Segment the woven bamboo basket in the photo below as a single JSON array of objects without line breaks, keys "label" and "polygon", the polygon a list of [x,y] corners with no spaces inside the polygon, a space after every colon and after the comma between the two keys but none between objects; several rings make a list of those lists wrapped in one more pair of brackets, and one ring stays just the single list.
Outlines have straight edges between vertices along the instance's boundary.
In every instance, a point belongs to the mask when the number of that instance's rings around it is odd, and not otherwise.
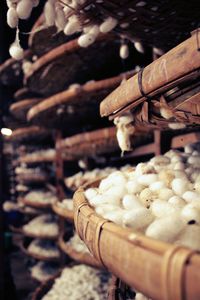
[{"label": "woven bamboo basket", "polygon": [[195,0],[183,2],[179,0],[172,2],[168,0],[158,0],[160,1],[152,0],[148,1],[128,0],[108,0],[100,1],[88,0],[76,7],[76,11],[72,10],[71,15],[76,14],[84,24],[100,24],[109,16],[117,19],[118,23],[114,30],[116,33],[133,41],[138,41],[143,42],[148,45],[166,50],[176,45],[189,36],[191,30],[193,30],[199,25],[200,13],[196,9],[197,2]]},{"label": "woven bamboo basket", "polygon": [[47,129],[41,128],[37,126],[32,126],[30,127],[20,128],[13,131],[11,136],[9,137],[10,141],[15,142],[26,142],[31,141],[34,139],[41,140],[50,135],[50,133]]},{"label": "woven bamboo basket", "polygon": [[73,235],[69,232],[67,232],[59,236],[58,243],[60,249],[72,259],[79,263],[88,265],[94,267],[98,268],[102,268],[102,264],[91,255],[92,254],[86,253],[78,252],[68,244],[67,243],[67,242],[70,238]]},{"label": "woven bamboo basket", "polygon": [[[26,74],[25,79],[26,83],[30,90],[38,92],[45,96],[49,96],[62,91],[72,84],[77,83],[82,84],[92,80],[98,80],[115,76],[123,71],[121,60],[118,54],[120,44],[115,35],[101,35],[94,44],[87,48],[81,48],[78,44],[78,39],[74,39],[53,49],[42,56],[32,64],[30,71]],[[128,60],[126,70],[132,70],[135,64],[132,56]],[[108,69],[108,65],[114,66]],[[96,62],[98,56],[98,65]]]},{"label": "woven bamboo basket", "polygon": [[52,209],[58,216],[62,217],[71,223],[75,222],[74,221],[74,215],[73,211],[70,210],[66,208],[61,208],[58,204],[57,202],[52,205]]},{"label": "woven bamboo basket", "polygon": [[[101,116],[110,116],[112,118],[123,113],[124,111],[131,110],[134,117],[133,126],[145,126],[153,129],[157,128],[164,129],[169,129],[169,123],[180,123],[189,126],[200,125],[200,104],[199,100],[200,90],[199,82],[200,74],[200,53],[198,50],[198,31],[195,31],[191,37],[153,62],[116,89],[104,99],[100,106],[100,110]],[[161,110],[166,111],[164,115]]]},{"label": "woven bamboo basket", "polygon": [[31,108],[31,107],[35,105],[41,101],[41,99],[35,98],[31,99],[27,99],[20,101],[17,102],[12,104],[9,108],[11,114],[17,119],[24,121],[26,121],[26,117],[27,113]]},{"label": "woven bamboo basket", "polygon": [[24,254],[33,258],[37,260],[53,262],[55,261],[59,261],[60,257],[49,257],[33,253],[34,252],[31,252],[27,249],[31,241],[30,239],[25,238],[24,240],[19,243],[19,246],[21,250]]},{"label": "woven bamboo basket", "polygon": [[[80,237],[86,244],[95,258],[99,260],[108,270],[118,277],[122,279],[124,283],[137,290],[149,297],[155,300],[183,300],[181,299],[195,300],[199,299],[200,293],[200,287],[198,283],[200,279],[200,274],[199,270],[200,264],[200,255],[195,251],[179,246],[165,243],[152,239],[132,230],[123,228],[97,215],[92,207],[90,207],[84,195],[84,189],[80,188],[74,195],[74,218],[76,230]],[[91,186],[96,187],[100,183],[95,181]]]},{"label": "woven bamboo basket", "polygon": [[[99,115],[99,105],[101,100],[107,95],[115,88],[119,85],[123,78],[128,78],[136,72],[127,72],[118,76],[102,80],[89,82],[83,85],[74,88],[68,89],[62,92],[52,96],[44,100],[30,109],[27,116],[29,121],[36,124],[42,124],[46,126],[54,127],[58,127],[69,126],[69,129],[74,126],[78,128],[82,127],[84,125],[91,125],[92,121],[97,126],[105,123],[105,120],[103,123]],[[88,121],[88,116],[90,117]]]}]

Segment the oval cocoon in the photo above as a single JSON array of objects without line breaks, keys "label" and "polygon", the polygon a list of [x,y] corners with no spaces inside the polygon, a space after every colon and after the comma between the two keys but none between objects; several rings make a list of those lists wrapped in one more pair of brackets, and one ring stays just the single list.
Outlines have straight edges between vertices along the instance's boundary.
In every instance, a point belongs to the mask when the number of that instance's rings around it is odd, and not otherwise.
[{"label": "oval cocoon", "polygon": [[134,229],[140,229],[144,228],[150,224],[153,220],[154,219],[150,211],[146,208],[137,208],[135,209],[134,209],[125,213],[124,212],[123,221],[123,225],[130,227]]}]

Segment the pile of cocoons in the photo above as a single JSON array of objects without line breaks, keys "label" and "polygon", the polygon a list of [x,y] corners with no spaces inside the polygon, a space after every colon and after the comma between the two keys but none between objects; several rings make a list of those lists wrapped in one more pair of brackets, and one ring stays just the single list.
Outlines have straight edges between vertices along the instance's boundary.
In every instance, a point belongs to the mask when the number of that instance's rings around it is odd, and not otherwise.
[{"label": "pile of cocoons", "polygon": [[28,252],[34,255],[40,255],[46,258],[59,258],[60,254],[59,250],[55,242],[50,240],[48,240],[34,239],[29,245],[27,249]]},{"label": "pile of cocoons", "polygon": [[69,241],[68,240],[66,244],[70,246],[75,250],[78,252],[83,253],[90,253],[87,247],[83,241],[81,240],[77,234],[76,232],[73,237],[71,237]]},{"label": "pile of cocoons", "polygon": [[51,300],[55,299],[64,300],[78,300],[82,299],[87,300],[102,300],[107,299],[107,295],[109,276],[107,272],[98,270],[88,266],[82,265],[78,265],[71,267],[67,267],[63,269],[61,275],[55,281],[51,289],[41,300]]},{"label": "pile of cocoons", "polygon": [[47,239],[48,238],[52,238],[57,236],[59,232],[59,228],[56,217],[54,215],[48,214],[43,214],[31,220],[30,222],[23,226],[23,231],[27,234],[34,235],[39,237],[45,235]]},{"label": "pile of cocoons", "polygon": [[30,271],[32,278],[33,278],[39,281],[39,282],[43,282],[49,279],[53,276],[56,276],[58,273],[60,269],[58,264],[56,263],[50,262],[46,262],[40,261],[34,265],[30,270]]},{"label": "pile of cocoons", "polygon": [[26,199],[26,203],[31,205],[32,204],[38,203],[39,204],[48,204],[50,205],[58,201],[58,197],[57,199],[56,195],[49,191],[35,190],[37,191],[32,191],[26,194],[24,197]]},{"label": "pile of cocoons", "polygon": [[186,145],[183,152],[171,150],[163,155],[157,156],[144,163],[139,163],[135,168],[123,171],[115,171],[106,178],[101,181],[98,188],[90,188],[85,191],[85,195],[91,206],[93,206],[97,214],[121,226],[130,228],[143,233],[149,237],[166,242],[179,244],[196,250],[200,250],[200,144]]}]

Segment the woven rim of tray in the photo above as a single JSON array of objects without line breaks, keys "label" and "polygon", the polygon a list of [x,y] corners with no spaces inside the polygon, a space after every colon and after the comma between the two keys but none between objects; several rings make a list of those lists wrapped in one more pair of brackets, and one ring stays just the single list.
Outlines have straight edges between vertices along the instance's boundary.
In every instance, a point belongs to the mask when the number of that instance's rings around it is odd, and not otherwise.
[{"label": "woven rim of tray", "polygon": [[[193,266],[193,272],[199,265],[200,259],[199,252],[185,247],[171,244],[150,238],[138,232],[128,228],[124,228],[102,217],[95,213],[94,208],[90,206],[84,194],[84,190],[90,187],[99,187],[99,180],[98,180],[81,187],[75,192],[73,200],[74,200],[74,222],[76,230],[79,236],[85,242],[96,259],[97,259],[111,271],[115,270],[115,275],[120,272],[119,267],[113,266],[115,259],[112,263],[105,260],[105,239],[101,248],[99,247],[103,238],[109,234],[115,238],[115,244],[117,240],[124,240],[124,245],[130,244],[130,248],[138,250],[137,247],[154,254],[161,255],[161,259],[164,261],[162,265],[160,261],[160,266],[163,267],[161,280],[164,285],[157,288],[161,290],[162,294],[160,298],[172,299],[177,299],[176,295],[183,294],[183,290],[185,291],[186,278],[183,282],[183,271],[185,275],[186,268],[189,264],[189,261]],[[172,261],[177,259],[178,256],[178,261],[176,261],[176,271],[173,270],[174,265]],[[144,286],[145,294],[147,294],[150,290],[150,283],[148,289]],[[131,277],[126,276],[126,281],[128,277],[129,283],[133,285]],[[167,297],[169,292],[174,294],[172,298]],[[187,296],[189,292],[189,288],[187,288]],[[191,290],[190,288],[190,293],[195,293]],[[170,281],[168,282],[168,277],[170,277]],[[92,233],[92,241],[90,238]],[[123,256],[127,256],[125,252]],[[190,268],[190,276],[192,272]],[[174,281],[171,280],[175,277]],[[182,259],[180,259],[182,253]],[[125,279],[121,277],[123,281]]]},{"label": "woven rim of tray", "polygon": [[[129,79],[122,85],[116,89],[101,102],[100,107],[101,116],[107,116],[111,115],[111,119],[127,110],[132,110],[134,117],[134,121],[136,125],[142,125],[152,126],[152,128],[168,128],[168,123],[179,122],[189,125],[200,124],[200,120],[199,116],[200,112],[200,105],[199,101],[200,91],[197,81],[200,75],[199,53],[196,48],[196,34],[194,33],[192,37],[170,51],[146,67],[144,69],[142,73],[142,89],[147,96],[144,96],[141,91],[141,87],[139,83],[139,73]],[[167,108],[172,110],[173,116],[168,120],[159,115],[159,108],[167,104]],[[182,88],[174,95],[169,94],[178,86]],[[165,71],[160,73],[156,73],[155,70],[160,70],[164,62],[165,66]],[[172,100],[168,103],[164,98],[172,96]],[[153,83],[149,80],[154,76]],[[182,52],[186,53],[184,56]]]},{"label": "woven rim of tray", "polygon": [[27,200],[25,196],[24,197],[20,197],[20,201],[24,204],[31,207],[40,209],[51,210],[52,204],[50,203],[38,203],[37,201],[33,201]]},{"label": "woven rim of tray", "polygon": [[[32,64],[30,72],[26,74],[25,78],[26,82],[33,74],[37,72],[43,67],[53,61],[64,55],[76,52],[77,51],[80,49],[83,49],[79,46],[78,41],[78,39],[74,39],[57,47],[53,49],[47,53],[42,56]],[[97,42],[103,41],[106,40],[111,40],[115,37],[113,36],[115,35],[109,34],[105,35],[100,35],[97,40]]]},{"label": "woven rim of tray", "polygon": [[21,229],[21,233],[25,236],[33,238],[45,239],[52,240],[57,240],[58,236],[58,234],[56,235],[50,235],[52,236],[45,234],[37,234],[29,232],[28,232],[22,227]]},{"label": "woven rim of tray", "polygon": [[[128,78],[136,72],[132,71],[131,72],[127,72],[114,77],[97,81],[87,83],[83,85],[79,88],[69,89],[54,95],[42,101],[38,104],[32,107],[29,111],[27,115],[27,119],[34,122],[35,119],[39,119],[41,114],[41,119],[45,118],[45,113],[48,113],[49,110],[55,110],[56,115],[56,109],[60,106],[66,105],[67,106],[74,106],[75,109],[78,104],[78,108],[80,105],[80,97],[82,97],[82,102],[89,106],[90,106],[90,101],[87,101],[87,98],[91,98],[94,95],[98,95],[107,90],[110,91],[115,87],[119,85],[123,78]],[[95,100],[95,96],[93,101]],[[67,112],[64,113],[67,114]],[[58,117],[59,119],[59,114]]]},{"label": "woven rim of tray", "polygon": [[55,262],[59,261],[60,257],[49,257],[37,254],[34,253],[27,250],[27,246],[25,246],[25,242],[23,239],[21,242],[20,240],[19,246],[21,250],[25,255],[30,256],[35,259],[38,260],[50,262]]},{"label": "woven rim of tray", "polygon": [[38,98],[32,98],[28,99],[22,100],[12,104],[11,105],[9,108],[11,114],[18,119],[23,120],[21,121],[26,121],[26,115],[29,110],[35,105],[42,100]]},{"label": "woven rim of tray", "polygon": [[19,142],[24,140],[25,139],[30,139],[45,136],[50,134],[50,133],[47,129],[41,128],[37,126],[32,126],[30,127],[20,128],[13,131],[12,134],[9,138],[12,142],[13,141]]},{"label": "woven rim of tray", "polygon": [[138,40],[148,45],[157,47],[163,49],[168,49],[188,36],[190,32],[198,26],[199,22],[199,15],[196,9],[194,0],[187,4],[187,7],[183,6],[182,1],[176,1],[172,5],[171,1],[158,1],[154,0],[148,1],[128,0],[124,1],[110,0],[105,0],[100,3],[98,1],[88,0],[81,4],[77,7],[76,11],[72,10],[70,15],[77,14],[83,23],[94,24],[100,24],[109,16],[113,17],[118,20],[118,24],[114,29],[119,35],[134,41]]},{"label": "woven rim of tray", "polygon": [[[71,246],[65,242],[64,238],[64,234],[58,237],[58,244],[61,250],[70,257],[74,260],[79,263],[88,265],[94,267],[99,268],[103,268],[102,264],[98,261],[91,255],[88,253],[84,253],[78,252]],[[70,236],[70,234],[68,237],[69,240]]]},{"label": "woven rim of tray", "polygon": [[73,215],[74,217],[73,211],[70,210],[66,208],[61,208],[58,204],[59,201],[56,202],[52,204],[52,209],[57,215],[62,217],[66,219],[67,220],[72,223],[74,222],[74,218]]}]

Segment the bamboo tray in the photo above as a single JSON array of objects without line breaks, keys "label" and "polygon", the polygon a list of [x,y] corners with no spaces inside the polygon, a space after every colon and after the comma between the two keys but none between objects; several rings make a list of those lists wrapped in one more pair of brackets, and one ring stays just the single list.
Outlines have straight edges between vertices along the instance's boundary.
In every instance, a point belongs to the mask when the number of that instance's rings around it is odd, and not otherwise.
[{"label": "bamboo tray", "polygon": [[114,152],[118,151],[119,149],[118,143],[116,137],[116,130],[115,126],[110,128],[106,128],[80,134],[62,140],[57,144],[57,148],[61,150],[63,155],[63,159],[70,160],[81,159],[79,158]]},{"label": "bamboo tray", "polygon": [[24,254],[33,258],[37,260],[53,262],[55,261],[59,261],[60,259],[60,257],[49,257],[33,253],[27,250],[28,247],[31,241],[30,239],[25,238],[24,240],[19,243],[19,246],[21,250]]},{"label": "bamboo tray", "polygon": [[[132,230],[123,228],[98,216],[89,205],[83,193],[84,189],[80,188],[74,195],[74,218],[76,230],[80,237],[86,244],[95,258],[99,260],[106,268],[116,276],[122,279],[124,283],[137,290],[149,297],[155,300],[161,300],[165,299],[170,300],[198,300],[200,295],[200,287],[198,283],[200,279],[200,255],[196,252],[187,248],[161,242],[147,237]],[[90,186],[97,187],[99,182],[95,182]]]},{"label": "bamboo tray", "polygon": [[[168,128],[168,123],[179,122],[188,125],[200,124],[200,102],[198,101],[200,93],[199,81],[200,75],[200,53],[197,49],[197,36],[198,32],[196,30],[190,38],[162,56],[143,69],[143,71],[132,77],[116,89],[101,102],[100,109],[101,116],[111,116],[112,119],[117,115],[122,114],[124,111],[131,110],[134,116],[134,126],[147,126],[150,128]],[[160,108],[165,108],[172,115],[168,120],[160,115]]]},{"label": "bamboo tray", "polygon": [[62,217],[71,223],[74,223],[74,215],[73,211],[70,210],[66,208],[64,208],[58,207],[60,206],[56,203],[58,202],[54,203],[52,206],[52,210],[59,216]]},{"label": "bamboo tray", "polygon": [[69,245],[67,243],[68,240],[70,239],[71,235],[70,233],[66,233],[58,237],[58,244],[61,250],[71,258],[77,262],[83,264],[98,268],[103,268],[102,264],[91,255],[88,253],[84,253],[78,252],[73,248]]},{"label": "bamboo tray", "polygon": [[116,87],[119,85],[123,78],[128,78],[136,72],[128,72],[117,76],[102,80],[96,81],[92,81],[78,87],[72,88],[52,96],[44,100],[30,109],[27,116],[28,120],[36,124],[42,124],[46,126],[55,127],[59,127],[68,126],[70,130],[72,125],[78,128],[84,125],[91,125],[92,121],[95,124],[104,124],[105,120],[103,123],[99,115],[99,105],[101,100],[107,95]]},{"label": "bamboo tray", "polygon": [[[123,71],[121,60],[118,54],[119,48],[119,43],[115,35],[101,35],[94,44],[87,48],[81,48],[78,44],[78,40],[74,39],[55,48],[42,56],[32,64],[30,72],[26,74],[25,79],[26,83],[30,90],[38,92],[45,96],[49,96],[55,94],[64,90],[72,84],[76,83],[83,84],[88,81],[93,80],[99,80],[103,78],[108,78],[116,75]],[[133,57],[128,58],[126,71],[132,69],[135,64]],[[108,69],[108,65],[114,66]],[[98,65],[97,62],[97,56],[98,58]]]},{"label": "bamboo tray", "polygon": [[9,137],[10,141],[15,142],[21,142],[19,143],[25,142],[29,142],[36,138],[37,141],[41,140],[50,135],[50,132],[46,129],[41,128],[37,126],[32,126],[30,127],[20,128],[13,131],[11,136]]},{"label": "bamboo tray", "polygon": [[41,101],[41,99],[35,98],[30,98],[32,99],[28,99],[22,100],[12,104],[9,108],[11,114],[17,119],[24,121],[26,121],[26,117],[27,113],[31,108],[33,106],[37,104]]},{"label": "bamboo tray", "polygon": [[133,41],[140,41],[147,45],[163,49],[168,49],[174,46],[189,36],[191,30],[193,30],[199,25],[200,13],[196,9],[197,2],[194,0],[184,2],[184,6],[182,0],[177,0],[173,2],[164,0],[137,1],[129,0],[124,1],[112,0],[97,1],[86,0],[83,4],[79,4],[75,12],[72,9],[71,15],[75,14],[78,15],[83,24],[100,24],[109,16],[114,17],[118,22],[117,26],[114,29],[119,35],[127,38]]}]

